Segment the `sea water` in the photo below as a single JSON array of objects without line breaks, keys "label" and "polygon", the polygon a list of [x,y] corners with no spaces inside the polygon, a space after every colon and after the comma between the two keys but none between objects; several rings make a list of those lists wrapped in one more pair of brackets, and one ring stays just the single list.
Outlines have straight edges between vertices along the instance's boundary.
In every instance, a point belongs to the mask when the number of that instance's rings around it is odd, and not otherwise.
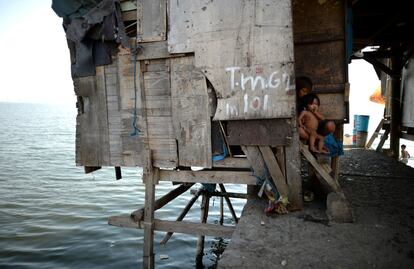
[{"label": "sea water", "polygon": [[[107,220],[109,216],[128,215],[144,204],[144,187],[141,180],[142,170],[137,168],[122,169],[123,179],[116,181],[114,168],[105,168],[90,174],[84,174],[83,168],[75,166],[75,125],[76,107],[29,104],[0,103],[0,259],[0,268],[142,268],[143,231],[109,226]],[[154,245],[156,268],[194,268],[195,248],[197,239],[194,235],[175,234],[163,248],[158,243],[165,234],[161,232],[156,232]],[[175,220],[191,196],[188,192],[156,212],[156,217],[167,220]],[[216,246],[222,240],[211,237],[206,237],[204,262],[207,268],[213,266],[216,260]],[[208,223],[216,223],[219,217],[219,199],[212,200]],[[199,222],[201,198],[184,220]],[[163,182],[157,186],[157,197],[172,189],[171,183]],[[245,201],[239,199],[231,199],[239,216]],[[226,185],[229,191],[242,192],[246,189],[233,185]],[[226,211],[225,224],[232,224],[231,215]],[[161,260],[159,255],[167,255],[169,259]]]}]

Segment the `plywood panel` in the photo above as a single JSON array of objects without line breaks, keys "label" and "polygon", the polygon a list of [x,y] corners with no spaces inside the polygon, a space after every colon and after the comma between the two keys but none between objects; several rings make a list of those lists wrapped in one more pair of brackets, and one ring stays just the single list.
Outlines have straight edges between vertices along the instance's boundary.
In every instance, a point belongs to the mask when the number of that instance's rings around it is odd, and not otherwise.
[{"label": "plywood panel", "polygon": [[99,166],[109,164],[109,148],[108,125],[107,117],[106,92],[101,90],[105,88],[105,80],[103,67],[97,68],[96,76],[77,78],[74,80],[75,92],[78,97],[78,108],[76,135],[76,159],[78,165],[91,166]]},{"label": "plywood panel", "polygon": [[169,65],[169,59],[161,59],[159,60],[154,60],[146,61],[144,65],[145,69],[143,73],[143,79],[142,83],[144,87],[145,105],[145,113],[147,116],[147,133],[145,134],[148,140],[148,145],[153,153],[153,165],[157,167],[168,168],[174,168],[178,165],[177,147],[173,130],[171,91]]},{"label": "plywood panel", "polygon": [[347,116],[345,106],[345,91],[348,80],[347,69],[345,29],[345,10],[346,4],[344,0],[329,0],[325,1],[311,0],[307,1],[293,0],[293,32],[294,30],[295,72],[297,76],[308,76],[313,82],[315,91],[321,99],[321,110],[326,117],[332,119],[344,120]]},{"label": "plywood panel", "polygon": [[166,36],[166,22],[167,18],[166,9],[167,7],[166,0],[137,0],[137,14],[138,20],[137,18],[138,26],[137,24],[138,42],[147,42],[160,41],[165,40]]},{"label": "plywood panel", "polygon": [[179,164],[183,166],[195,166],[211,168],[212,164],[211,130],[209,104],[206,79],[202,72],[194,67],[194,57],[184,57],[171,59],[171,88],[173,123],[175,134],[178,144],[179,160]]},{"label": "plywood panel", "polygon": [[185,0],[170,2],[170,29],[168,43],[170,53],[195,52],[195,66],[201,69],[212,84],[218,97],[218,103],[214,120],[276,118],[294,116],[295,103],[293,81],[293,46],[291,9],[289,0],[278,1],[274,0],[254,1],[231,0],[227,1],[198,1]]},{"label": "plywood panel", "polygon": [[229,121],[227,124],[227,134],[228,132],[227,140],[230,145],[268,145],[275,146],[290,145],[292,137],[291,120],[283,119],[276,119],[274,120],[267,120]]},{"label": "plywood panel", "polygon": [[[117,118],[117,125],[113,125],[113,129],[120,141],[119,145],[115,144],[113,145],[119,147],[117,154],[114,158],[121,158],[121,166],[140,166],[145,167],[147,163],[148,149],[147,142],[145,139],[145,135],[147,131],[147,127],[145,118],[145,114],[143,114],[142,91],[140,81],[143,78],[139,63],[134,66],[135,64],[131,55],[128,54],[124,55],[118,55],[117,61],[116,61],[118,69],[117,77],[118,77],[117,97],[118,109],[113,115]],[[136,126],[142,132],[136,135],[131,135],[134,130],[133,126],[134,118],[134,111],[136,107],[137,113]],[[134,86],[134,80],[136,81]]]},{"label": "plywood panel", "polygon": [[336,120],[344,120],[344,118],[346,114],[346,107],[344,97],[344,95],[340,93],[336,94],[318,94],[319,98],[320,98],[321,104],[319,109],[320,113],[326,117],[327,119]]}]

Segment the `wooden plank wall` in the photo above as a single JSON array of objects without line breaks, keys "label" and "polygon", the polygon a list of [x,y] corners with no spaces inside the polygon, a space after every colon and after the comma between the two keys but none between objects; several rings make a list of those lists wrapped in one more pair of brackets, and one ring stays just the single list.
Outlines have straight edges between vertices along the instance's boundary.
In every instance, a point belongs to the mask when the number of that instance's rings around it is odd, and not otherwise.
[{"label": "wooden plank wall", "polygon": [[293,19],[295,66],[295,72],[296,76],[307,76],[312,79],[315,91],[321,100],[320,112],[330,119],[343,120],[347,117],[346,104],[347,101],[345,93],[348,80],[347,67],[345,35],[345,10],[346,4],[344,0],[329,0],[325,1],[311,0],[307,1],[293,0]]},{"label": "wooden plank wall", "polygon": [[271,118],[294,117],[295,101],[294,87],[292,78],[294,73],[293,62],[291,0],[242,1],[238,0],[216,1],[204,1],[183,0],[169,2],[169,26],[168,47],[170,53],[181,53],[194,52],[195,58],[195,66],[201,69],[214,87],[218,98],[215,120],[234,120]]},{"label": "wooden plank wall", "polygon": [[75,92],[78,97],[78,101],[77,105],[78,109],[78,114],[76,120],[76,162],[78,165],[91,166],[100,166],[100,164],[107,164],[110,162],[109,157],[109,148],[108,125],[107,109],[105,85],[104,67],[99,67],[96,71],[96,76],[78,78],[74,79],[74,88]]},{"label": "wooden plank wall", "polygon": [[182,166],[195,166],[208,168],[212,167],[211,127],[209,100],[206,79],[202,72],[194,67],[194,56],[184,57],[171,59],[171,95],[173,107],[172,108],[175,137],[178,143],[179,163]]},{"label": "wooden plank wall", "polygon": [[137,26],[138,42],[149,42],[166,40],[167,18],[167,0],[137,0]]},{"label": "wooden plank wall", "polygon": [[141,62],[143,73],[144,100],[146,100],[146,111],[148,127],[148,139],[149,147],[153,152],[153,165],[156,167],[171,168],[175,168],[178,162],[177,149],[173,127],[170,76],[170,59],[155,59]]}]

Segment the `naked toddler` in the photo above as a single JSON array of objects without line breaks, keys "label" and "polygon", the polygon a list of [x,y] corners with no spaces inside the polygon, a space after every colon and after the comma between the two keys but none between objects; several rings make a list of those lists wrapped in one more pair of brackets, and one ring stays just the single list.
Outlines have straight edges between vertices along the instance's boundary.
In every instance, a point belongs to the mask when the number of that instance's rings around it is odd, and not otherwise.
[{"label": "naked toddler", "polygon": [[[320,120],[323,120],[323,116],[318,112],[320,101],[316,94],[309,94],[304,97],[305,111],[304,109],[300,114],[298,119],[299,123],[299,132],[300,138],[305,140],[309,140],[309,150],[313,152],[320,153],[328,154],[329,153],[324,147],[324,137],[317,133],[318,126]],[[316,149],[315,145],[316,141],[318,143]]]}]

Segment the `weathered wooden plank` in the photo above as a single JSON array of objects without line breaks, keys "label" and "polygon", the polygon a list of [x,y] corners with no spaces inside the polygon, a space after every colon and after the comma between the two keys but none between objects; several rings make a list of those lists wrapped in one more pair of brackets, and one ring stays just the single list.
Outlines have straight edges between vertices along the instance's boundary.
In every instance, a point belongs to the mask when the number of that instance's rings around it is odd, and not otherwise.
[{"label": "weathered wooden plank", "polygon": [[154,268],[154,254],[153,247],[154,235],[154,231],[155,191],[155,183],[158,182],[159,171],[156,167],[155,170],[152,166],[151,161],[149,161],[149,165],[147,171],[144,172],[143,176],[145,184],[145,201],[144,220],[143,224],[144,232],[143,263],[145,268]]},{"label": "weathered wooden plank", "polygon": [[199,182],[206,183],[236,183],[241,184],[256,185],[256,179],[251,172],[243,171],[194,171],[176,171],[160,170],[160,181],[169,181],[182,182],[195,183]]},{"label": "weathered wooden plank", "polygon": [[293,80],[293,68],[292,25],[290,0],[275,1],[271,0],[255,1],[242,1],[236,0],[203,2],[199,1],[184,0],[170,2],[170,29],[168,42],[170,53],[195,52],[195,66],[201,68],[216,91],[218,98],[215,120],[255,119],[260,118],[287,118],[292,117],[292,111],[295,107]]},{"label": "weathered wooden plank", "polygon": [[288,187],[286,183],[284,175],[276,159],[274,154],[269,146],[260,146],[259,148],[267,167],[270,174],[280,195],[287,198],[288,196]]},{"label": "weathered wooden plank", "polygon": [[320,100],[321,104],[320,107],[319,112],[323,115],[328,119],[337,120],[344,120],[346,117],[346,107],[345,105],[344,94],[319,94],[318,96]]},{"label": "weathered wooden plank", "polygon": [[[234,226],[224,226],[212,224],[202,223],[195,223],[184,221],[170,221],[154,219],[154,229],[158,231],[173,232],[189,234],[203,235],[208,236],[218,236],[230,238],[235,229]],[[143,222],[135,223],[132,217],[128,216],[115,216],[108,219],[108,224],[113,226],[129,228],[142,229],[143,227]]]},{"label": "weathered wooden plank", "polygon": [[137,0],[138,10],[137,14],[138,20],[137,32],[138,34],[138,42],[149,42],[165,40],[166,36],[166,22],[167,18],[166,7],[166,0]]},{"label": "weathered wooden plank", "polygon": [[226,168],[245,169],[251,169],[250,163],[248,162],[247,158],[240,158],[228,157],[222,160],[213,162],[213,167],[216,168]]},{"label": "weathered wooden plank", "polygon": [[340,191],[340,187],[339,185],[330,175],[324,168],[319,165],[317,161],[310,152],[307,146],[301,143],[300,146],[300,150],[304,156],[315,169],[321,176],[331,189],[336,192]]},{"label": "weathered wooden plank", "polygon": [[293,131],[292,142],[290,146],[285,147],[286,165],[286,176],[287,182],[289,189],[289,200],[290,204],[289,209],[292,210],[297,210],[302,209],[303,205],[302,186],[302,182],[301,173],[300,169],[301,165],[299,142],[299,138],[296,127],[296,120],[293,123]]},{"label": "weathered wooden plank", "polygon": [[[195,257],[196,268],[204,267],[202,262],[204,254],[204,248],[205,236],[203,235],[199,235],[198,238],[196,248],[196,259]],[[209,205],[210,197],[208,194],[204,192],[202,196],[201,208],[200,221],[204,225],[207,221],[209,209]]]},{"label": "weathered wooden plank", "polygon": [[183,57],[181,58],[175,58],[171,59],[171,92],[173,123],[175,134],[178,144],[179,164],[183,166],[195,166],[208,168],[212,168],[211,129],[207,84],[205,77],[201,72],[194,68],[194,57]]},{"label": "weathered wooden plank", "polygon": [[[193,184],[181,184],[181,185],[159,198],[154,201],[154,210],[157,210],[161,208],[188,190]],[[137,222],[143,220],[145,211],[145,207],[138,209],[131,213],[131,217],[133,217],[135,222]]]},{"label": "weathered wooden plank", "polygon": [[227,142],[231,145],[269,145],[274,146],[289,145],[291,142],[292,133],[291,128],[291,120],[287,119],[274,119],[270,120],[266,119],[267,120],[248,120],[242,121],[238,120],[234,121],[229,121],[227,124]]},{"label": "weathered wooden plank", "polygon": [[78,103],[79,109],[77,117],[76,144],[77,164],[87,166],[101,166],[109,164],[109,141],[107,129],[108,127],[106,98],[104,68],[99,66],[96,70],[96,76],[78,78],[74,80],[75,92],[78,97]]}]

